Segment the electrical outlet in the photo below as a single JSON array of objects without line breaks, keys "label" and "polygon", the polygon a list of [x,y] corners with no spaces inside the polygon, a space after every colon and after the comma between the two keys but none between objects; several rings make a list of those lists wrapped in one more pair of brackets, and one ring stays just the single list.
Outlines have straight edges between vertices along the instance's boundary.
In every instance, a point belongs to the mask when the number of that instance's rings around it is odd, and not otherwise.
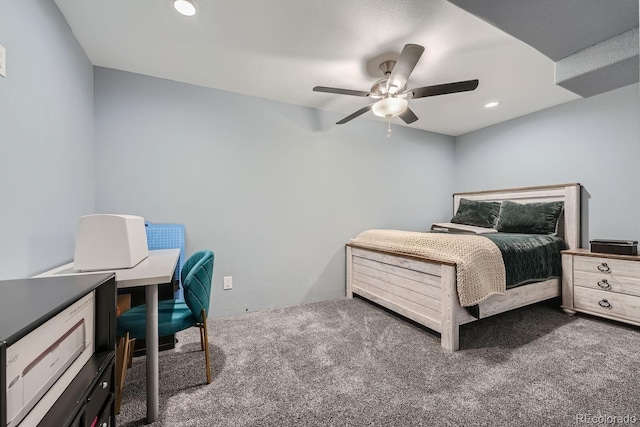
[{"label": "electrical outlet", "polygon": [[226,290],[232,289],[232,276],[225,276],[224,278],[223,289]]},{"label": "electrical outlet", "polygon": [[0,46],[0,76],[5,77],[6,75],[6,50],[1,44]]}]

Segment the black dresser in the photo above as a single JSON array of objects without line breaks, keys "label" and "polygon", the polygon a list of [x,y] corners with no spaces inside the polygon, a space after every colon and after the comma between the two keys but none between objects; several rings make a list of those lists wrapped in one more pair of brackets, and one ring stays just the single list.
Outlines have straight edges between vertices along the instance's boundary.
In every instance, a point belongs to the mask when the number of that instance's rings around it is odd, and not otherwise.
[{"label": "black dresser", "polygon": [[[115,426],[115,415],[113,403],[115,395],[116,285],[114,273],[95,274],[0,281],[0,426],[5,426],[13,420],[10,426],[31,425],[65,427]],[[51,331],[52,336],[44,349],[38,348],[31,351]],[[21,393],[12,392],[12,388],[22,387]],[[28,396],[18,402],[18,395]],[[13,363],[16,369],[10,369]]]}]

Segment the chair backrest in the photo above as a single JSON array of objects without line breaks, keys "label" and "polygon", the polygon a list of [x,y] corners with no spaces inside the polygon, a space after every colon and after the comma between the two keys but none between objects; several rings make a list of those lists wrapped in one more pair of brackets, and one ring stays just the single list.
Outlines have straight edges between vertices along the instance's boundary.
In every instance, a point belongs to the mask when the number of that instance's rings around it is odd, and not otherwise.
[{"label": "chair backrest", "polygon": [[184,300],[196,318],[200,319],[202,309],[206,309],[207,315],[209,312],[209,308],[211,285],[213,273],[214,253],[209,250],[203,250],[195,253],[187,260],[183,266],[181,274],[181,278],[184,291]]}]

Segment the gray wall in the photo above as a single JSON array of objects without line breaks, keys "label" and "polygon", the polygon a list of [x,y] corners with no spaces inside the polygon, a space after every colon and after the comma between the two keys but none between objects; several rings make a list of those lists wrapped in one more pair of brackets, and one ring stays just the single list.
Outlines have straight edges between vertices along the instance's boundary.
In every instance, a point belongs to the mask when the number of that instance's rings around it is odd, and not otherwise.
[{"label": "gray wall", "polygon": [[25,277],[72,260],[78,216],[94,212],[94,142],[93,107],[93,68],[52,0],[2,0],[0,4],[0,42],[7,50],[7,76],[0,79],[0,220],[3,228],[0,249],[0,279]]},{"label": "gray wall", "polygon": [[600,95],[571,102],[461,136],[456,139],[455,190],[460,191],[577,182],[583,184],[583,220],[582,247],[588,247],[590,238],[640,239],[640,187],[638,178],[640,167],[640,96],[638,83]]},{"label": "gray wall", "polygon": [[[640,187],[636,180],[640,150],[640,103],[638,84],[545,110],[454,139],[450,137],[394,126],[394,138],[387,140],[385,124],[361,118],[341,127],[332,124],[342,116],[305,108],[107,69],[93,68],[52,1],[24,0],[0,2],[0,43],[7,48],[7,77],[0,80],[0,219],[5,226],[0,253],[0,279],[28,276],[72,259],[77,217],[94,212],[135,213],[155,222],[176,222],[186,224],[188,254],[205,247],[216,251],[213,309],[217,316],[342,296],[344,291],[344,242],[366,228],[425,229],[433,222],[450,218],[451,192],[580,181],[585,187],[583,246],[592,238],[639,238]],[[222,291],[222,276],[234,275],[234,290]]]},{"label": "gray wall", "polygon": [[[386,124],[361,118],[341,127],[334,124],[341,116],[302,107],[103,68],[95,68],[96,159],[96,211],[100,213],[126,213],[140,215],[151,222],[178,222],[186,226],[187,255],[206,247],[216,252],[212,302],[213,316],[291,305],[344,296],[344,243],[366,228],[427,229],[432,222],[450,218],[453,172],[454,138],[393,125],[393,138],[386,139]],[[234,290],[222,291],[223,276],[233,275]]]}]

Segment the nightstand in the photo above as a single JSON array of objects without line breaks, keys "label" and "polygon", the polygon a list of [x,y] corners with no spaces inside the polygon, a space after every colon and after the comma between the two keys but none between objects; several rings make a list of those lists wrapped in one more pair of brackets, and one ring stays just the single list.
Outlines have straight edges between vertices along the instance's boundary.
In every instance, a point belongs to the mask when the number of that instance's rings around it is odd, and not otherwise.
[{"label": "nightstand", "polygon": [[640,256],[593,253],[586,249],[577,249],[562,251],[562,307],[565,313],[572,315],[579,312],[640,326]]}]

